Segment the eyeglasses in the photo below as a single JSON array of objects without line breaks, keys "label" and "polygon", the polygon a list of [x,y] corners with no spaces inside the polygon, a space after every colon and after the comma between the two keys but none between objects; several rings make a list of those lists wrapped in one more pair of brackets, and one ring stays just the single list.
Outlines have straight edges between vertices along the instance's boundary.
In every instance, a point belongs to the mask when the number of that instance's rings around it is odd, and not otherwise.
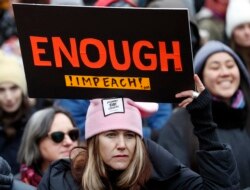
[{"label": "eyeglasses", "polygon": [[63,141],[65,136],[65,134],[67,134],[70,138],[73,141],[77,141],[79,137],[79,129],[73,129],[67,132],[68,133],[65,133],[61,131],[56,131],[49,134],[48,135],[55,143],[59,143]]}]

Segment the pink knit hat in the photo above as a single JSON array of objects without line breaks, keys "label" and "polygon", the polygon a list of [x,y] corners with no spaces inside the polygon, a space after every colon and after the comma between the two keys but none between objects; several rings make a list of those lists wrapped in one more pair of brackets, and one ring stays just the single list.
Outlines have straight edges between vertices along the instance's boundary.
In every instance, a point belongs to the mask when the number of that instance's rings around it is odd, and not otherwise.
[{"label": "pink knit hat", "polygon": [[158,103],[140,102],[135,102],[130,99],[126,98],[112,98],[110,99],[95,99],[91,100],[87,113],[86,117],[85,130],[85,139],[88,139],[93,136],[106,131],[113,130],[127,130],[132,131],[136,133],[142,137],[143,136],[142,131],[142,118],[148,117],[154,113],[158,110]]}]

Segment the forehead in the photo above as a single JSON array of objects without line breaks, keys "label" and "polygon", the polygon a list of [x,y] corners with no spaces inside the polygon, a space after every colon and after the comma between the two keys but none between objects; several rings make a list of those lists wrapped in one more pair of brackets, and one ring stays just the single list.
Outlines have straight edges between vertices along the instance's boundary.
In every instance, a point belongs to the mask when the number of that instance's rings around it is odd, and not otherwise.
[{"label": "forehead", "polygon": [[[130,132],[135,133],[129,130],[125,130],[125,129],[116,129],[116,130],[109,130],[109,131],[106,131],[106,132],[127,133]],[[105,133],[105,132],[104,133]]]},{"label": "forehead", "polygon": [[135,132],[128,130],[121,129],[117,129],[115,130],[111,130],[105,131],[99,134],[99,136],[105,135],[105,134],[109,133],[124,134],[130,133],[137,134]]},{"label": "forehead", "polygon": [[58,131],[58,130],[67,132],[70,129],[74,128],[73,124],[68,116],[63,113],[56,113],[53,120],[50,131]]},{"label": "forehead", "polygon": [[14,86],[18,86],[16,84],[12,82],[7,81],[5,82],[1,82],[0,84],[0,88],[7,88],[5,89],[10,88]]},{"label": "forehead", "polygon": [[234,60],[233,56],[226,52],[218,52],[216,53],[215,53],[211,55],[207,58],[205,65],[206,63],[206,65],[210,63],[223,62],[230,61]]}]

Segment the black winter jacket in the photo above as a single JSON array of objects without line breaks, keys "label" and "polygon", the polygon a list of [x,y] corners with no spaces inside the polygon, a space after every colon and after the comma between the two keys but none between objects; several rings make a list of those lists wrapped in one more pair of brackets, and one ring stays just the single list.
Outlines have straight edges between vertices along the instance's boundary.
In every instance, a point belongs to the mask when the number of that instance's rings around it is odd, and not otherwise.
[{"label": "black winter jacket", "polygon": [[4,158],[7,161],[11,168],[11,170],[14,175],[18,173],[20,169],[20,165],[17,161],[17,155],[21,142],[25,126],[32,112],[27,112],[27,114],[23,115],[20,119],[12,124],[11,129],[12,127],[16,134],[11,137],[8,137],[4,130],[4,127],[0,121],[0,156]]},{"label": "black winter jacket", "polygon": [[[246,118],[245,109],[235,109],[231,108],[222,102],[213,101],[212,107],[212,111],[214,120],[217,124],[217,132],[219,141],[223,143],[228,144],[232,150],[234,156],[236,161],[240,177],[241,189],[250,188],[250,151],[249,147],[250,143],[250,139],[249,132],[246,131],[246,124],[245,126]],[[193,132],[193,125],[190,119],[190,115],[187,110],[178,108],[178,110],[175,110],[168,122],[161,131],[159,136],[158,143],[161,145],[187,166],[196,171],[199,172],[199,167],[198,169],[195,153],[198,149],[198,141],[196,137]]]},{"label": "black winter jacket", "polygon": [[[201,189],[222,190],[234,190],[239,189],[239,176],[236,164],[230,148],[217,142],[217,138],[215,130],[216,125],[212,122],[210,106],[209,103],[210,101],[208,92],[204,91],[198,98],[193,101],[188,108],[192,116],[192,121],[195,127],[193,132],[198,136],[200,143],[200,149],[197,154],[201,174],[196,173],[182,164],[166,150],[162,147],[149,139],[144,139],[145,145],[149,154],[149,157],[153,167],[153,171],[149,180],[141,190],[197,190]],[[70,160],[60,160],[53,163],[44,175],[38,187],[38,190],[76,190],[81,189],[80,185],[75,182],[71,174],[70,165]]]}]

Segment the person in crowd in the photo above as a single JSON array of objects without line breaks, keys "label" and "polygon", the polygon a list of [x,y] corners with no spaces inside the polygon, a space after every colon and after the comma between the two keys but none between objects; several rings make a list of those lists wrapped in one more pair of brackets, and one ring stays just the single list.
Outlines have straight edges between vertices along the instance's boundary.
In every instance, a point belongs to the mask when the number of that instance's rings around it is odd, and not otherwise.
[{"label": "person in crowd", "polygon": [[12,172],[11,174],[11,169],[7,161],[0,156],[0,189],[3,190],[35,190],[36,188],[32,186],[26,184],[14,178]]},{"label": "person in crowd", "polygon": [[216,132],[216,125],[212,120],[210,107],[211,99],[209,92],[204,87],[198,76],[196,74],[194,77],[198,93],[191,90],[184,91],[176,94],[176,98],[182,98],[178,106],[187,108],[191,115],[195,133],[198,137],[200,144],[200,149],[197,154],[199,161],[199,165],[202,171],[200,175],[183,165],[166,150],[156,143],[149,139],[143,138],[142,127],[142,117],[146,117],[156,111],[158,107],[156,103],[141,103],[135,102],[128,98],[92,99],[86,116],[85,135],[88,145],[84,148],[73,149],[71,159],[62,159],[55,162],[51,165],[44,175],[38,187],[38,190],[44,190],[48,189],[53,190],[83,189],[88,190],[119,189],[155,189],[159,190],[164,189],[172,190],[183,189],[238,189],[239,182],[239,178],[235,161],[230,148],[225,145],[218,142]]},{"label": "person in crowd", "polygon": [[79,145],[79,131],[76,127],[73,119],[70,114],[66,111],[60,108],[56,107],[48,107],[35,112],[31,117],[28,122],[25,128],[18,155],[18,160],[21,164],[20,174],[19,178],[24,182],[31,185],[36,187],[39,183],[41,179],[43,174],[48,167],[51,162],[60,159],[69,157],[71,149]]},{"label": "person in crowd", "polygon": [[247,68],[249,73],[250,73],[250,10],[250,1],[248,0],[231,0],[228,6],[228,8],[226,16],[226,33],[228,40],[227,44],[228,43],[231,48],[239,55],[245,64]]},{"label": "person in crowd", "polygon": [[194,56],[200,47],[202,42],[202,41],[197,24],[196,18],[195,17],[196,11],[200,10],[200,8],[202,5],[203,4],[201,0],[200,2],[199,0],[200,4],[189,0],[174,0],[176,1],[168,0],[149,0],[146,5],[147,8],[186,8],[188,9],[189,17],[190,29],[191,35],[191,39],[193,54]]},{"label": "person in crowd", "polygon": [[146,7],[153,8],[187,8],[189,12],[188,13],[191,20],[194,20],[195,18],[196,11],[195,4],[193,1],[194,0],[178,0],[174,1],[170,0],[148,0],[146,6]]},{"label": "person in crowd", "polygon": [[[144,118],[143,121],[143,134],[145,138],[150,138],[154,140],[155,142],[158,138],[159,132],[160,130],[168,119],[172,113],[173,105],[169,103],[161,103],[160,102],[158,111],[148,118]],[[74,118],[79,129],[80,129],[81,139],[85,141],[85,123],[86,115],[89,104],[89,100],[77,99],[59,99],[55,100],[54,105],[62,107],[70,112]],[[90,6],[95,6],[118,7],[134,7],[143,6],[147,3],[140,0],[117,0],[119,1],[113,0],[109,1],[103,0],[97,0]]]},{"label": "person in crowd", "polygon": [[[0,37],[0,45],[1,51],[12,56],[15,56],[21,64],[23,64],[23,60],[22,59],[20,46],[19,39],[17,34],[17,30],[13,11],[12,6],[13,3],[30,3],[45,4],[49,4],[51,0],[1,0],[0,3],[0,32],[1,30]],[[52,105],[53,103],[52,99],[40,98],[30,98],[29,100],[32,105],[34,110],[38,110]]]},{"label": "person in crowd", "polygon": [[80,132],[80,139],[84,141],[85,139],[85,123],[86,115],[89,104],[89,100],[81,99],[56,99],[54,102],[54,106],[60,107],[68,111],[72,116],[73,117],[77,127],[79,128]]},{"label": "person in crowd", "polygon": [[225,17],[228,5],[229,0],[205,0],[203,6],[199,12],[195,15],[197,22],[197,23],[201,37],[202,44],[205,44],[207,41],[212,40],[222,41],[222,43],[225,39]]},{"label": "person in crowd", "polygon": [[157,142],[159,135],[161,129],[170,117],[172,113],[173,109],[173,104],[169,103],[159,103],[159,107],[157,111],[150,116],[142,119],[143,121],[143,137],[145,138],[149,138]]},{"label": "person in crowd", "polygon": [[[218,138],[220,142],[229,144],[231,147],[236,160],[241,180],[241,188],[245,188],[250,187],[250,183],[249,179],[250,173],[250,151],[249,147],[250,139],[250,86],[249,74],[242,61],[232,49],[220,41],[209,41],[198,51],[194,59],[194,63],[195,71],[200,77],[208,91],[212,94],[212,115],[218,126]],[[158,143],[168,150],[187,166],[192,168],[193,170],[202,172],[202,170],[198,168],[199,164],[194,153],[198,150],[198,140],[193,134],[193,125],[190,118],[190,114],[184,109],[176,109],[173,113],[167,123],[162,129],[159,138]]]},{"label": "person in crowd", "polygon": [[12,6],[13,3],[30,3],[45,4],[49,4],[51,0],[1,0],[0,3],[0,32],[1,30],[0,37],[0,43],[1,49],[2,49],[7,53],[17,55],[15,56],[20,57],[20,61],[22,61],[21,57],[21,53],[18,36],[18,33],[16,25],[13,11]]},{"label": "person in crowd", "polygon": [[[143,134],[145,138],[150,138],[154,140],[155,142],[158,138],[160,129],[161,129],[172,113],[172,108],[173,110],[172,104],[168,103],[159,103],[159,108],[156,113],[152,114],[151,116],[147,118],[143,118]],[[57,106],[61,107],[66,110],[70,112],[75,121],[77,126],[80,130],[80,137],[82,141],[85,141],[85,123],[87,110],[90,104],[89,100],[77,99],[58,99],[54,101],[54,105]]]},{"label": "person in crowd", "polygon": [[32,113],[32,111],[27,94],[27,88],[24,70],[22,66],[14,56],[7,55],[0,51],[0,156],[7,160],[7,161],[11,167],[13,174],[16,174],[19,170],[20,166],[16,159],[22,136],[25,125],[28,119]]},{"label": "person in crowd", "polygon": [[1,0],[0,3],[0,39],[0,46],[2,46],[4,42],[12,37],[16,37],[17,35],[17,30],[16,26],[15,21],[12,14],[9,11],[10,7],[11,9],[11,4],[10,0]]}]

